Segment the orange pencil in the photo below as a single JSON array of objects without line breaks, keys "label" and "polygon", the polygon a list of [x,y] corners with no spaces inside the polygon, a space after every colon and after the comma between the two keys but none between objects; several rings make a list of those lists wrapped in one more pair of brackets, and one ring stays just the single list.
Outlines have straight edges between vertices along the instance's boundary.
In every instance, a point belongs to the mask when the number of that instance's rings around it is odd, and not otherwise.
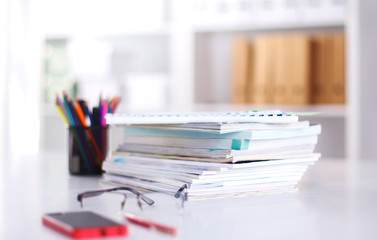
[{"label": "orange pencil", "polygon": [[86,127],[88,126],[86,122],[85,116],[77,100],[78,99],[74,100],[75,109],[80,120],[83,126]]},{"label": "orange pencil", "polygon": [[114,113],[117,107],[120,102],[120,97],[119,96],[115,96],[114,98],[113,105],[111,109],[112,109],[112,113]]}]

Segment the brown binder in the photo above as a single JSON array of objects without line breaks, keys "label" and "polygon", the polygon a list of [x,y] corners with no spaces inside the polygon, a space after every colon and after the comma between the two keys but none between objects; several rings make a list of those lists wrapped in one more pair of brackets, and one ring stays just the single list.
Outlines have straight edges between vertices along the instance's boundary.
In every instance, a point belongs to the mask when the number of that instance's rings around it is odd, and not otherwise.
[{"label": "brown binder", "polygon": [[254,40],[253,57],[254,61],[253,68],[253,72],[249,80],[250,84],[250,89],[248,97],[248,102],[256,104],[268,104],[273,102],[273,91],[272,87],[274,83],[274,68],[275,64],[274,51],[275,51],[274,36],[272,35],[257,35]]},{"label": "brown binder", "polygon": [[331,73],[331,77],[329,81],[329,103],[336,104],[345,104],[345,39],[343,33],[337,33],[331,35],[332,45],[332,58],[333,62],[332,64],[333,68]]},{"label": "brown binder", "polygon": [[311,45],[312,55],[311,73],[312,89],[312,95],[311,99],[313,104],[345,104],[345,98],[345,42],[343,33],[330,34],[325,34],[313,36]]},{"label": "brown binder", "polygon": [[292,82],[290,90],[288,94],[289,96],[289,104],[296,104],[301,105],[310,103],[310,38],[305,34],[296,34],[291,36],[290,45],[291,52],[290,54],[290,58],[287,59],[287,61],[291,61],[292,70],[292,78],[290,79]]},{"label": "brown binder", "polygon": [[232,102],[238,104],[246,103],[247,101],[246,97],[247,91],[247,85],[249,78],[250,56],[250,44],[247,38],[243,37],[236,37],[233,41],[232,50],[233,48],[232,67]]},{"label": "brown binder", "polygon": [[311,42],[311,102],[315,104],[323,104],[328,101],[327,96],[328,88],[327,90],[329,79],[329,66],[331,54],[329,54],[329,45],[328,47],[329,41],[327,35],[322,34],[318,35],[312,37]]},{"label": "brown binder", "polygon": [[273,103],[278,104],[286,104],[288,101],[288,90],[290,82],[288,82],[290,77],[290,66],[291,62],[287,60],[289,56],[289,52],[287,49],[288,43],[288,38],[281,35],[277,35],[275,41],[276,50],[275,53],[275,58],[276,62],[275,67],[275,71],[273,91]]},{"label": "brown binder", "polygon": [[249,56],[248,73],[248,77],[246,87],[246,102],[249,103],[253,103],[253,97],[254,85],[255,63],[255,46],[253,42],[249,42]]},{"label": "brown binder", "polygon": [[327,33],[324,37],[324,46],[323,44],[324,58],[322,64],[324,64],[324,81],[323,79],[324,84],[324,88],[323,97],[321,103],[326,104],[327,104],[331,103],[332,99],[331,91],[330,91],[333,79],[334,65],[334,55],[333,40],[331,35]]},{"label": "brown binder", "polygon": [[305,34],[288,34],[284,35],[276,36],[275,43],[276,47],[275,56],[276,61],[275,66],[274,89],[274,103],[279,104],[288,104],[301,105],[310,103],[310,38]]}]

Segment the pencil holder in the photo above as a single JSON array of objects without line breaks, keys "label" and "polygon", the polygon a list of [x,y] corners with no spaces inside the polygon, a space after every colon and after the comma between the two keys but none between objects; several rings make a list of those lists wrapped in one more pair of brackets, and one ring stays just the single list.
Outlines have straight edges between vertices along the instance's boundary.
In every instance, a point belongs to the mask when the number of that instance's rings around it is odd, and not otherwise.
[{"label": "pencil holder", "polygon": [[107,154],[107,150],[108,126],[81,127],[83,126],[70,126],[69,129],[69,171],[71,174],[84,175],[97,175],[102,174],[102,164]]}]

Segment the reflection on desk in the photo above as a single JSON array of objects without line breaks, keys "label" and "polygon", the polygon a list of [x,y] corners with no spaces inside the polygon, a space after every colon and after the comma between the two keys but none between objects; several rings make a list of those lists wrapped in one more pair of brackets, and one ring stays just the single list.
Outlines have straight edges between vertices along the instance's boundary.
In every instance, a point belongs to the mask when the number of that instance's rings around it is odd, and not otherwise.
[{"label": "reflection on desk", "polygon": [[[310,167],[300,184],[299,192],[295,193],[242,198],[234,198],[186,202],[183,209],[180,201],[171,196],[155,193],[146,194],[157,202],[154,206],[143,206],[143,210],[139,209],[136,199],[130,196],[123,212],[132,213],[179,228],[178,239],[333,239],[377,239],[377,230],[375,226],[377,219],[377,173],[377,161],[358,161],[357,165],[350,167],[350,161],[342,160],[321,159],[315,165]],[[71,211],[80,210],[80,205],[75,198],[79,192],[109,187],[100,183],[100,177],[89,177],[71,176],[68,172],[68,156],[64,153],[45,152],[34,156],[14,157],[2,156],[0,191],[1,189],[0,205],[1,209],[0,220],[1,239],[67,239],[66,237],[42,225],[41,216],[48,212]],[[122,197],[114,193],[87,200],[84,210],[90,210],[127,224],[130,228],[129,239],[169,239],[171,236],[128,223],[124,218],[119,207]]]}]

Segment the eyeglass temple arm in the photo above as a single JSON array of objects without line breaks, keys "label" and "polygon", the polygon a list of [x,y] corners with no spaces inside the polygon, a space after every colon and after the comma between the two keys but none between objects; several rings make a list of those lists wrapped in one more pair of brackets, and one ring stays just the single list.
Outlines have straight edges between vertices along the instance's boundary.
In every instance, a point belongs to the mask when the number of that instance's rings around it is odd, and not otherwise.
[{"label": "eyeglass temple arm", "polygon": [[174,196],[177,198],[179,198],[182,194],[185,189],[187,189],[187,184],[185,184],[181,186],[175,194]]}]

